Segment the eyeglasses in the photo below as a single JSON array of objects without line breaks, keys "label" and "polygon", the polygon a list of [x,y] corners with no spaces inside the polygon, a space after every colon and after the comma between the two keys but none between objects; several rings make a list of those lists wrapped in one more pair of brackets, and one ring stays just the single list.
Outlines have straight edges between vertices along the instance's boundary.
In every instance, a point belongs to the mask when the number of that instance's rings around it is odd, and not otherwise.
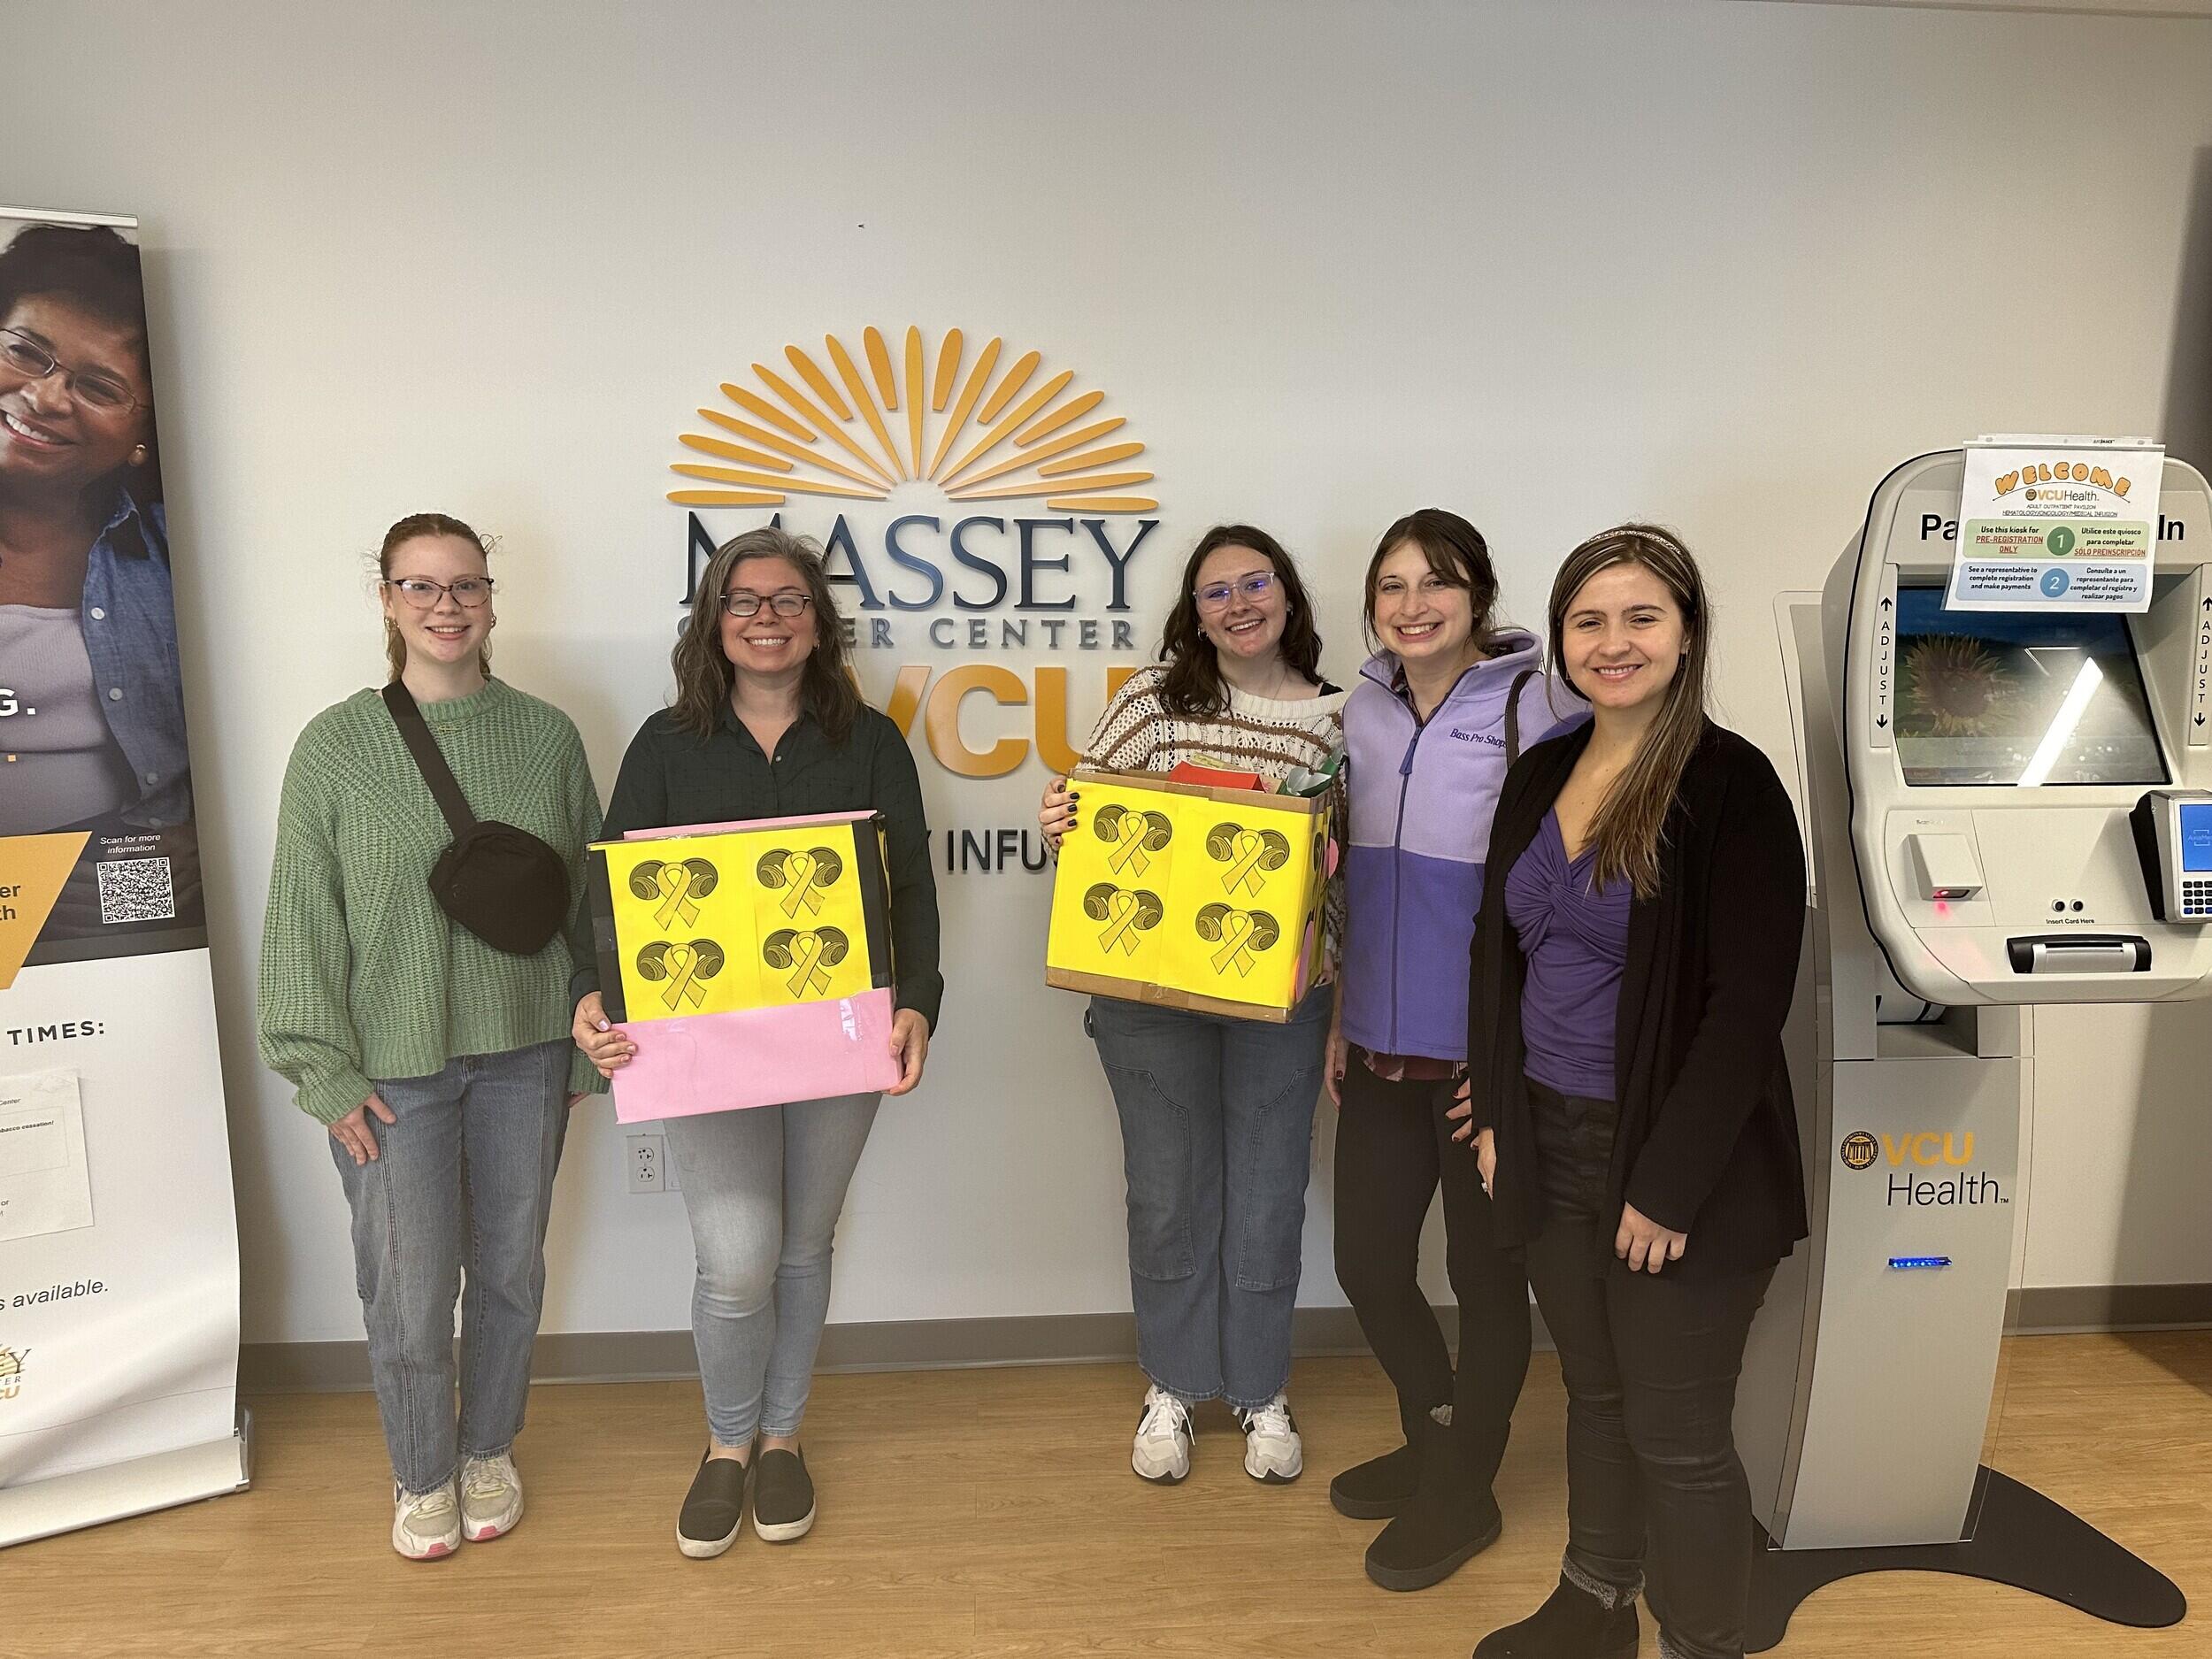
[{"label": "eyeglasses", "polygon": [[10,369],[35,381],[59,373],[71,396],[102,414],[127,414],[144,406],[125,384],[103,372],[68,369],[36,341],[17,330],[0,330],[0,358]]},{"label": "eyeglasses", "polygon": [[1233,583],[1217,583],[1194,590],[1194,597],[1200,608],[1209,611],[1225,610],[1238,593],[1255,603],[1263,602],[1274,587],[1276,579],[1271,572],[1255,571]]},{"label": "eyeglasses", "polygon": [[810,595],[785,591],[766,597],[752,592],[741,590],[722,595],[721,605],[728,614],[741,618],[750,618],[757,614],[764,603],[770,605],[775,615],[787,618],[794,618],[803,614],[813,603]]},{"label": "eyeglasses", "polygon": [[449,585],[425,579],[388,579],[383,585],[396,591],[413,610],[426,611],[434,608],[442,597],[449,595],[464,609],[479,609],[492,597],[494,583],[488,577],[464,578]]}]

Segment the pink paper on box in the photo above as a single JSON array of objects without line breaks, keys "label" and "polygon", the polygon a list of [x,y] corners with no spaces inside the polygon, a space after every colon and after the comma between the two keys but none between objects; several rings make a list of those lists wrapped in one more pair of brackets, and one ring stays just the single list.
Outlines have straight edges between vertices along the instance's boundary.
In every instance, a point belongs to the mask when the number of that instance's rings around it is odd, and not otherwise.
[{"label": "pink paper on box", "polygon": [[[902,1071],[891,1042],[895,1008],[892,989],[883,987],[840,999],[618,1025],[638,1045],[636,1056],[615,1075],[612,1090],[618,1122],[633,1123],[883,1091],[899,1082]],[[635,841],[849,823],[869,813],[847,811],[632,830],[623,839]]]},{"label": "pink paper on box", "polygon": [[847,823],[872,815],[864,811],[840,811],[835,812],[706,823],[677,826],[637,829],[626,832],[622,839],[634,841],[729,833],[772,830],[821,825]]},{"label": "pink paper on box", "polygon": [[899,1082],[901,1069],[891,1046],[894,996],[887,987],[844,999],[703,1017],[665,1019],[620,1026],[638,1045],[638,1054],[615,1075],[613,1092],[618,1122],[631,1123],[883,1090]]}]

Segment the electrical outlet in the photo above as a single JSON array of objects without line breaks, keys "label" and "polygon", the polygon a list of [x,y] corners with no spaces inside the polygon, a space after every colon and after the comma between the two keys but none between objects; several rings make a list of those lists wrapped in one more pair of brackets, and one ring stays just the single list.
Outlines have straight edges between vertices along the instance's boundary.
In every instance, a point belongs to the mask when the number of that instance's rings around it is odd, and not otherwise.
[{"label": "electrical outlet", "polygon": [[657,1193],[667,1190],[664,1141],[664,1135],[650,1133],[637,1133],[627,1136],[626,1156],[626,1191],[633,1194]]}]

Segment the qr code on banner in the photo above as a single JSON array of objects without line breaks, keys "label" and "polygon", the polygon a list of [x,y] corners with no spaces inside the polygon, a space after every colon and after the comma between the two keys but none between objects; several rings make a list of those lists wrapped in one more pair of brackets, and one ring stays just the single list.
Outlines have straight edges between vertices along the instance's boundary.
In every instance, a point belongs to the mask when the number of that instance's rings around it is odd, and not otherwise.
[{"label": "qr code on banner", "polygon": [[96,863],[102,923],[107,925],[173,919],[176,914],[170,860],[165,857]]}]

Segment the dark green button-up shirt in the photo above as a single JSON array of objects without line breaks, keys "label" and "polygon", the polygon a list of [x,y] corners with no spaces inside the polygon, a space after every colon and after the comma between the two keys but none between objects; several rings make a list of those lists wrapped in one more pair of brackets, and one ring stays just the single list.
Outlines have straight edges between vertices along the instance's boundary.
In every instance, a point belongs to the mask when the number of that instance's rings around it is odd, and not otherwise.
[{"label": "dark green button-up shirt", "polygon": [[[903,735],[885,714],[863,705],[845,742],[833,746],[818,724],[803,714],[780,739],[772,757],[728,708],[716,733],[704,740],[681,728],[666,710],[650,717],[635,735],[624,757],[607,810],[603,834],[613,841],[630,830],[832,812],[873,810],[884,815],[896,1007],[919,1011],[936,1030],[944,986],[939,968],[939,915],[917,764]],[[595,964],[578,969],[571,1001],[600,988]]]}]

